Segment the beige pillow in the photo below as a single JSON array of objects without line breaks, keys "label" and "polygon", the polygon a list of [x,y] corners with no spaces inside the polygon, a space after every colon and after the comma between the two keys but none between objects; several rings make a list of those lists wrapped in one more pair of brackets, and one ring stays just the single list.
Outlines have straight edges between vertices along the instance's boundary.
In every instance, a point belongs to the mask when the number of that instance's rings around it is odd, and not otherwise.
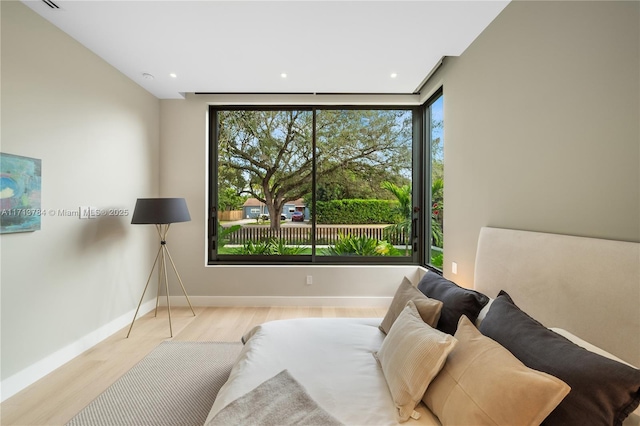
[{"label": "beige pillow", "polygon": [[389,308],[382,322],[378,328],[386,334],[388,334],[391,327],[398,316],[406,306],[409,300],[413,301],[423,321],[431,326],[435,328],[438,322],[443,304],[438,300],[429,298],[416,288],[412,284],[406,277],[404,277],[396,292]]},{"label": "beige pillow", "polygon": [[528,368],[497,342],[481,334],[466,316],[461,316],[455,336],[459,342],[449,356],[446,365],[429,386],[422,400],[443,424],[462,425],[538,425],[548,416],[570,391],[570,387],[559,379],[551,375]]},{"label": "beige pillow", "polygon": [[442,367],[456,342],[455,338],[431,327],[423,321],[413,302],[409,301],[394,323],[376,355],[381,367],[395,404],[398,409],[400,422],[408,420],[424,394],[426,388]]}]

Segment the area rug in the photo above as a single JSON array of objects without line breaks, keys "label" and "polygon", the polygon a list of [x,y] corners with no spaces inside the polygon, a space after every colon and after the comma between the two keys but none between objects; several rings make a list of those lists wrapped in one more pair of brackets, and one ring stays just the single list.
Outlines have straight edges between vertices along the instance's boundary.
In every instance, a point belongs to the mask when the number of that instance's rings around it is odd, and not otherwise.
[{"label": "area rug", "polygon": [[157,425],[176,426],[203,425],[219,390],[228,378],[234,362],[242,347],[241,343],[205,342],[172,342],[162,343],[75,416],[67,425],[72,426],[136,426]]}]

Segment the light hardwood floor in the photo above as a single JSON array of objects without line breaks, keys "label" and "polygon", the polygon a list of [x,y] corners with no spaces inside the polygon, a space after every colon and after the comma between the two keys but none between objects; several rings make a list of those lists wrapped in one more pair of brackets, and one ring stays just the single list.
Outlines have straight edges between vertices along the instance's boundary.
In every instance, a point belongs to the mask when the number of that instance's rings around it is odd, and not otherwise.
[{"label": "light hardwood floor", "polygon": [[[153,311],[137,320],[129,338],[125,338],[128,326],[113,335],[7,400],[0,405],[0,424],[4,426],[13,425],[64,425],[77,413],[164,340],[170,340],[166,309],[160,309],[156,319],[153,315]],[[195,307],[196,317],[192,315],[188,308],[172,308],[173,341],[239,341],[242,335],[254,326],[271,320],[306,317],[383,317],[387,309],[377,308],[298,307]]]}]

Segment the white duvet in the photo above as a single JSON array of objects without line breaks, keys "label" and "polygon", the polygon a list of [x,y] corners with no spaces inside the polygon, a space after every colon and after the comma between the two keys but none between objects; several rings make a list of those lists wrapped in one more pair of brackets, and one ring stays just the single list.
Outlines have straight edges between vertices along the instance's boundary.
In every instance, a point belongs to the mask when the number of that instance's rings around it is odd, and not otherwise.
[{"label": "white duvet", "polygon": [[[244,347],[225,385],[220,389],[206,422],[225,406],[285,369],[304,387],[316,403],[346,425],[398,425],[397,412],[381,369],[373,355],[383,342],[384,334],[377,328],[382,319],[328,318],[306,318],[268,322],[256,327]],[[422,415],[418,421],[411,419],[402,425],[439,425],[438,420],[421,403],[416,410]]]}]

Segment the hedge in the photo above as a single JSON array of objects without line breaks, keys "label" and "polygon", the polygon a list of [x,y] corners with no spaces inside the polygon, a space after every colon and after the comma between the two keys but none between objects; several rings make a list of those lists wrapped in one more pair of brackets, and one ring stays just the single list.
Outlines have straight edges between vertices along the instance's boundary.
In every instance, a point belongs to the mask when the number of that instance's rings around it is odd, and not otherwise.
[{"label": "hedge", "polygon": [[345,200],[316,201],[317,224],[392,224],[401,221],[396,211],[397,201],[370,199],[372,200],[354,199],[343,199]]}]

